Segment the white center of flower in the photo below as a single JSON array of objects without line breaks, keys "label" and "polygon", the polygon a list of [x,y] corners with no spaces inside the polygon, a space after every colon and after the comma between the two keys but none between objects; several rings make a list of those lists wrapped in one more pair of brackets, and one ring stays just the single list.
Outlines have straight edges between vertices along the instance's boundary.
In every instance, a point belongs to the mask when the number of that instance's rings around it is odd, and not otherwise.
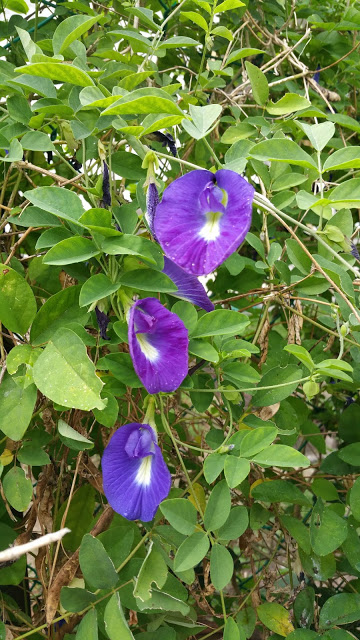
[{"label": "white center of flower", "polygon": [[207,220],[199,232],[199,236],[206,240],[207,242],[214,241],[219,237],[220,233],[220,224],[219,222],[222,216],[222,212],[208,212],[206,215]]},{"label": "white center of flower", "polygon": [[153,456],[149,455],[142,459],[142,461],[137,473],[135,480],[138,485],[147,486],[151,483],[151,472],[152,460]]},{"label": "white center of flower", "polygon": [[159,353],[158,349],[151,344],[148,340],[146,334],[138,334],[136,335],[138,343],[142,352],[145,356],[147,360],[151,362],[155,362],[159,357]]}]

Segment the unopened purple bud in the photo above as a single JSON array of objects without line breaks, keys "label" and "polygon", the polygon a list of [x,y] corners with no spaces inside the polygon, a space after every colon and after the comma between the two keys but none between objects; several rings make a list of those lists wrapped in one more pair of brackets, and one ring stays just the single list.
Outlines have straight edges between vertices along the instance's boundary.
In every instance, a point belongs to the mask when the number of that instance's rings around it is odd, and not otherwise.
[{"label": "unopened purple bud", "polygon": [[110,339],[107,335],[107,328],[110,321],[109,317],[97,307],[95,307],[95,312],[100,332],[100,337],[105,340],[110,340]]},{"label": "unopened purple bud", "polygon": [[147,192],[146,197],[146,208],[147,206],[146,219],[148,223],[149,228],[155,240],[157,240],[154,230],[154,223],[157,205],[159,204],[159,197],[158,193],[157,188],[154,182],[150,182]]},{"label": "unopened purple bud", "polygon": [[320,74],[319,69],[321,68],[319,64],[317,67],[317,71],[314,75],[314,81],[318,83],[319,83],[320,79]]},{"label": "unopened purple bud", "polygon": [[105,206],[111,206],[111,200],[110,185],[109,172],[107,164],[104,160],[103,162],[103,181],[102,188],[103,192],[102,205]]},{"label": "unopened purple bud", "polygon": [[356,246],[352,241],[351,244],[351,253],[360,263],[360,255],[358,250]]}]

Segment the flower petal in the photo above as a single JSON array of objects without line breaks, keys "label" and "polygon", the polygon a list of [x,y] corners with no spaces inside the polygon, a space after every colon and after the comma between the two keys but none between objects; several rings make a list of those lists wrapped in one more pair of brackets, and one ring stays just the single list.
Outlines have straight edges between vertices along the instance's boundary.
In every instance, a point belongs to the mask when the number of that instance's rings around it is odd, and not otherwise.
[{"label": "flower petal", "polygon": [[187,375],[188,369],[188,331],[180,318],[168,310],[155,298],[146,298],[136,302],[130,309],[129,318],[129,349],[136,373],[149,393],[168,392],[175,391]]},{"label": "flower petal", "polygon": [[[250,227],[254,189],[245,179],[235,172],[228,170],[219,170],[214,174],[204,170],[195,170],[177,179],[165,189],[161,203],[157,205],[154,226],[156,236],[161,246],[168,257],[187,272],[196,275],[207,275],[212,271],[234,252],[244,239]],[[220,202],[221,192],[224,196]]]},{"label": "flower petal", "polygon": [[[140,519],[145,522],[152,520],[161,501],[165,499],[170,491],[171,481],[171,476],[163,459],[161,451],[156,442],[156,434],[148,424],[131,423],[120,428],[115,432],[104,452],[102,460],[103,480],[104,492],[110,504],[115,511],[130,520]],[[128,452],[132,450],[132,445],[137,440],[140,446],[136,447],[138,454],[141,447],[145,455],[141,457],[132,457]],[[148,456],[143,444],[147,443],[150,447],[150,440],[152,450]]]},{"label": "flower petal", "polygon": [[178,286],[178,292],[171,294],[179,298],[190,302],[197,305],[206,311],[211,311],[215,308],[208,296],[204,287],[196,276],[188,273],[183,269],[177,265],[166,256],[164,256],[164,267],[163,272]]}]

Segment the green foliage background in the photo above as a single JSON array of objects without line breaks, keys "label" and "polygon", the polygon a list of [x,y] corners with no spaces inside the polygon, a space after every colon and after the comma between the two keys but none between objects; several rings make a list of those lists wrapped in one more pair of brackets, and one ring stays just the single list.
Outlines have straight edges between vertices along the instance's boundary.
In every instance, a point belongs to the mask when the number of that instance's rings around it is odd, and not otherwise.
[{"label": "green foliage background", "polygon": [[[2,159],[0,201],[0,356],[1,372],[0,403],[1,457],[0,548],[67,526],[72,530],[63,539],[0,569],[2,618],[0,638],[146,640],[222,639],[350,640],[359,637],[360,603],[360,334],[358,237],[360,200],[360,157],[358,112],[360,2],[209,0],[102,2],[39,0],[32,10],[24,0],[4,0],[0,28],[0,151]],[[155,295],[182,318],[190,332],[189,375],[177,392],[156,397],[156,418],[163,454],[174,479],[171,492],[151,524],[133,523],[112,512],[102,492],[100,457],[115,427],[144,419],[148,398],[132,366],[127,344],[126,301],[134,295]],[[189,169],[223,167],[244,174],[256,188],[252,228],[241,248],[222,264],[206,284],[217,310],[207,315],[177,298],[173,283],[162,273],[163,258],[150,236],[144,219],[147,170],[142,162],[150,148],[158,160],[157,177],[160,190]],[[110,316],[109,342],[100,339],[94,311],[96,304]],[[176,158],[155,138],[157,130],[173,134],[179,151]],[[103,206],[103,161],[110,170],[111,207]]]}]

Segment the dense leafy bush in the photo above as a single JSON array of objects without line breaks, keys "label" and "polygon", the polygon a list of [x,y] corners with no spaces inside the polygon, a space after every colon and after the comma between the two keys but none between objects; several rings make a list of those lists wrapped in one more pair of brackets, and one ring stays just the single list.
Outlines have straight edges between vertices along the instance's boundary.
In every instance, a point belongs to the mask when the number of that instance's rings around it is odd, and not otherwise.
[{"label": "dense leafy bush", "polygon": [[[6,0],[0,31],[0,152],[2,158],[0,300],[0,404],[1,456],[0,549],[35,541],[31,552],[0,564],[2,618],[0,638],[147,640],[222,639],[350,640],[360,636],[360,339],[358,217],[360,207],[358,95],[360,6],[358,2],[207,0],[108,2],[38,0],[33,12],[23,0]],[[37,537],[66,528],[72,530],[59,541],[42,546]]]}]

